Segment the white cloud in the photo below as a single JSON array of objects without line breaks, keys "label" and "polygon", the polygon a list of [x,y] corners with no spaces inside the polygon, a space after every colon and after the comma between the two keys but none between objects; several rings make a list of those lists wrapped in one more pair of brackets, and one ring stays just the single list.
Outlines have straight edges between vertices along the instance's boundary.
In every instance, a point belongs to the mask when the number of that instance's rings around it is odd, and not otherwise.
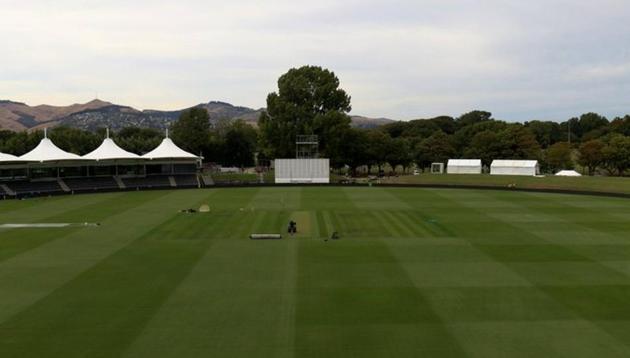
[{"label": "white cloud", "polygon": [[307,64],[323,65],[335,71],[353,98],[354,113],[406,119],[442,114],[458,114],[478,107],[492,111],[501,118],[519,120],[542,118],[561,120],[589,109],[611,116],[622,114],[630,79],[630,23],[630,4],[620,0],[579,2],[564,0],[519,2],[458,0],[330,1],[178,1],[26,1],[0,0],[3,11],[0,33],[3,54],[0,59],[0,97],[35,103],[68,103],[89,100],[97,91],[101,98],[142,108],[174,109],[217,98],[252,107],[262,107],[267,93],[275,89],[276,79],[289,68]]}]

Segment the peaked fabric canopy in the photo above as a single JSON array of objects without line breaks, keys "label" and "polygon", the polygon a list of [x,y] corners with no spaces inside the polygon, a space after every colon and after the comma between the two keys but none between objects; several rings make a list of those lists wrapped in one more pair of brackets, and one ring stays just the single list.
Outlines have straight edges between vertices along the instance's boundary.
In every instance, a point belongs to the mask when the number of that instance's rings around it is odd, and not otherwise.
[{"label": "peaked fabric canopy", "polygon": [[157,148],[143,155],[142,158],[153,160],[158,159],[199,159],[200,157],[185,151],[177,146],[170,138],[166,137]]},{"label": "peaked fabric canopy", "polygon": [[98,148],[82,157],[83,159],[100,161],[103,160],[115,160],[134,159],[138,159],[142,158],[138,155],[127,151],[119,147],[112,139],[108,137],[102,143]]},{"label": "peaked fabric canopy", "polygon": [[0,162],[17,162],[21,161],[18,157],[0,152]]},{"label": "peaked fabric canopy", "polygon": [[56,146],[51,140],[45,137],[40,142],[34,149],[18,158],[21,161],[44,162],[49,162],[73,160],[81,160],[82,158],[78,155],[71,153],[65,151]]},{"label": "peaked fabric canopy", "polygon": [[562,170],[555,174],[557,176],[564,176],[577,177],[582,176],[581,174],[574,170]]}]

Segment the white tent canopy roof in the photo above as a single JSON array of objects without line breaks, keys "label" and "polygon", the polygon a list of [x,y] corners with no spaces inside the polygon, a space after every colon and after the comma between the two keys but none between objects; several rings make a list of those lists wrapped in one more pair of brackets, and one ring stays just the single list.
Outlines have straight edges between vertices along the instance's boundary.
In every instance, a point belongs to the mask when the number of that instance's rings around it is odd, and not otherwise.
[{"label": "white tent canopy roof", "polygon": [[510,167],[512,168],[516,167],[529,168],[533,168],[537,166],[539,161],[535,160],[494,160],[491,165],[493,167]]},{"label": "white tent canopy roof", "polygon": [[555,174],[557,176],[566,176],[577,177],[582,176],[581,174],[574,170],[562,170]]},{"label": "white tent canopy roof", "polygon": [[10,154],[7,154],[0,152],[0,162],[17,162],[21,161],[17,157]]},{"label": "white tent canopy roof", "polygon": [[447,165],[448,166],[470,166],[478,167],[482,166],[481,159],[449,159]]},{"label": "white tent canopy roof", "polygon": [[34,149],[27,153],[19,157],[19,161],[46,162],[50,162],[72,160],[81,160],[82,158],[78,155],[71,153],[65,151],[56,146],[51,140],[45,137],[40,142]]},{"label": "white tent canopy roof", "polygon": [[129,152],[119,147],[111,138],[107,137],[98,148],[91,152],[83,156],[83,159],[100,161],[103,160],[115,160],[136,159],[140,159],[141,157],[134,153]]},{"label": "white tent canopy roof", "polygon": [[170,138],[166,137],[157,148],[143,155],[142,158],[153,160],[158,159],[199,159],[199,157],[195,155],[185,151],[177,146]]}]

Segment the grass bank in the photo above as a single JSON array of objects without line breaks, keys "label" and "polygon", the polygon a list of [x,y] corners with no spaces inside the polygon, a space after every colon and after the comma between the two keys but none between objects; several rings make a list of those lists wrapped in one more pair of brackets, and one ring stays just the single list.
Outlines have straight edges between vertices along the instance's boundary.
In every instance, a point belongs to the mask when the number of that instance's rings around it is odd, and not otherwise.
[{"label": "grass bank", "polygon": [[402,176],[397,178],[385,179],[380,182],[386,184],[407,184],[440,185],[479,186],[495,187],[499,188],[512,187],[523,189],[566,190],[573,191],[587,191],[607,193],[615,193],[630,194],[630,178],[610,177],[558,177],[554,176],[536,177],[512,176],[471,175],[452,175],[444,174],[440,175],[428,174],[413,176]]}]

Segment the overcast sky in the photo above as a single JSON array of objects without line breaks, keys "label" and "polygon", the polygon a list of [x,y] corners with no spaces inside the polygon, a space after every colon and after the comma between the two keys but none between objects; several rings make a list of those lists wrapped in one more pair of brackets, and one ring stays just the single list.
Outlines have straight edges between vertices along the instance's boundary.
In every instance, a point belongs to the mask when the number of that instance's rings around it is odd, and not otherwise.
[{"label": "overcast sky", "polygon": [[61,105],[89,101],[94,97],[143,109],[178,109],[214,99],[256,108],[265,106],[266,95],[276,89],[276,79],[290,68],[313,63],[333,70],[352,97],[353,114],[410,120],[444,114],[455,115],[474,109],[486,109],[502,120],[562,120],[592,110],[610,117],[630,113],[630,1],[624,0],[426,0],[372,1],[368,0],[166,1],[0,0],[0,99]]}]

